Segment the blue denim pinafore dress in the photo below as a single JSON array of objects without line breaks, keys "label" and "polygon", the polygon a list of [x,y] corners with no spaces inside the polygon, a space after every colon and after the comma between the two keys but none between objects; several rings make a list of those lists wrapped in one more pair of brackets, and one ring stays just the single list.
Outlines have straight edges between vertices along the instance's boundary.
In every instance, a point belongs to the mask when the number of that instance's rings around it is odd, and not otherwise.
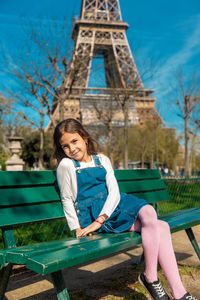
[{"label": "blue denim pinafore dress", "polygon": [[[77,182],[77,197],[75,201],[75,207],[79,220],[81,227],[84,228],[91,224],[99,215],[103,207],[108,195],[108,192],[106,184],[106,170],[101,164],[100,160],[96,155],[92,155],[95,163],[95,167],[80,168],[80,164],[77,160],[73,160],[76,170]],[[108,219],[104,222],[102,226],[99,230],[99,232],[112,232],[117,233],[127,231],[132,226],[136,219],[139,211],[143,206],[148,204],[145,200],[141,199],[129,194],[120,193],[120,201],[118,205],[114,211]]]}]

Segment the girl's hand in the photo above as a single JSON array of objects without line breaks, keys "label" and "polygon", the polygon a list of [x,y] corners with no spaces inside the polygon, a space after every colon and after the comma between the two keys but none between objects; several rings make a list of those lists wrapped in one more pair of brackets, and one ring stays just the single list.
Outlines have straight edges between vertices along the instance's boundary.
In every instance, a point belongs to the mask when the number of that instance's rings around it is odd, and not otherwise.
[{"label": "girl's hand", "polygon": [[94,222],[90,224],[90,225],[85,228],[81,229],[81,228],[76,229],[76,236],[77,238],[81,237],[85,237],[86,236],[91,234],[89,233],[92,233],[98,230],[101,226],[101,224],[98,224],[100,223],[94,221]]},{"label": "girl's hand", "polygon": [[76,238],[80,237],[80,234],[82,230],[82,228],[77,228],[76,231]]}]

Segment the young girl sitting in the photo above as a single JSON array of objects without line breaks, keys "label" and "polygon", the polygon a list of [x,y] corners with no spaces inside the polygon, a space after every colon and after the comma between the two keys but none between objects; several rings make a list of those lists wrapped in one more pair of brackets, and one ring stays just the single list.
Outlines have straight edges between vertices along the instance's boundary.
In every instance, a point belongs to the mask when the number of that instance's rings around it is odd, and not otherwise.
[{"label": "young girl sitting", "polygon": [[165,300],[170,299],[161,284],[157,276],[157,269],[158,261],[162,268],[172,290],[174,300],[180,299],[197,300],[186,291],[181,281],[172,244],[170,230],[167,223],[157,219],[157,215],[153,207],[144,200],[138,198],[132,195],[120,193],[116,179],[109,158],[102,154],[98,154],[96,150],[96,142],[83,127],[80,122],[74,119],[68,119],[59,123],[55,129],[54,136],[55,154],[58,164],[57,173],[57,177],[61,195],[64,212],[70,229],[75,230],[77,238],[81,238],[96,232],[112,232],[116,233],[128,231],[136,231],[141,233],[145,259],[145,272],[139,275],[139,281],[149,292],[153,299],[160,300]]}]

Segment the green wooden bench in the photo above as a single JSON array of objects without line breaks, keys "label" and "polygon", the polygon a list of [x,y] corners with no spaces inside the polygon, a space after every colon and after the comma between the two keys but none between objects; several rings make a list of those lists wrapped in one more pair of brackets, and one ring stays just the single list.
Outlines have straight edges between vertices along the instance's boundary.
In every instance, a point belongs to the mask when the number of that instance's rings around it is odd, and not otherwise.
[{"label": "green wooden bench", "polygon": [[[0,278],[0,299],[4,299],[3,298],[12,269],[13,264],[19,264],[26,265],[26,268],[43,275],[47,274],[51,274],[53,283],[57,294],[58,299],[69,299],[69,295],[62,274],[62,269],[82,263],[133,247],[141,243],[141,238],[138,233],[128,232],[117,234],[98,234],[80,239],[72,238],[17,247],[13,230],[14,228],[25,224],[49,220],[56,220],[64,217],[58,189],[56,182],[55,172],[51,171],[34,171],[30,172],[24,171],[19,172],[15,171],[12,172],[0,172],[0,227],[2,231],[4,249],[0,251],[0,263],[1,267]],[[170,201],[169,195],[166,189],[165,184],[157,170],[116,170],[115,172],[121,192],[132,193],[145,200],[157,206],[160,201]],[[172,232],[182,230],[186,230],[188,236],[200,260],[200,250],[194,236],[192,229],[193,226],[200,224],[200,207],[191,209],[173,212],[161,218],[168,222]]]}]

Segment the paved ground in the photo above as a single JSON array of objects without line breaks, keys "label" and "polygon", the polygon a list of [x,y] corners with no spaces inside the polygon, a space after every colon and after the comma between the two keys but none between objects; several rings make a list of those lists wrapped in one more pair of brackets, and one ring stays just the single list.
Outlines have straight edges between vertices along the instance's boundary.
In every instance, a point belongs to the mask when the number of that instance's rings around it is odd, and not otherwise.
[{"label": "paved ground", "polygon": [[[69,290],[71,292],[83,289],[89,290],[89,294],[88,299],[118,299],[113,297],[109,298],[107,291],[103,291],[100,287],[104,286],[104,283],[114,279],[125,271],[128,275],[128,270],[132,270],[133,267],[130,263],[137,260],[142,250],[140,246],[138,248],[111,256],[107,256],[105,259],[96,261],[89,264],[70,268],[64,271],[65,280]],[[56,298],[51,280],[49,276],[45,276],[43,277],[34,273],[21,268],[16,268],[13,273],[13,275],[10,280],[5,299],[10,300],[18,300],[22,299],[31,300],[44,300],[47,296],[49,300],[56,300]],[[187,237],[186,233],[184,231],[172,234],[175,252],[178,262],[182,264],[199,266],[199,261]],[[191,274],[191,276],[182,276],[186,288],[194,294],[194,296],[200,299],[200,276]],[[194,231],[198,241],[200,244],[200,226],[195,226]],[[148,299],[147,297],[139,296],[133,299]],[[127,288],[127,297],[130,292]],[[83,299],[80,294],[79,300]],[[133,280],[137,281],[136,276]],[[130,278],[126,279],[130,281]],[[131,299],[130,297],[125,299]]]}]

